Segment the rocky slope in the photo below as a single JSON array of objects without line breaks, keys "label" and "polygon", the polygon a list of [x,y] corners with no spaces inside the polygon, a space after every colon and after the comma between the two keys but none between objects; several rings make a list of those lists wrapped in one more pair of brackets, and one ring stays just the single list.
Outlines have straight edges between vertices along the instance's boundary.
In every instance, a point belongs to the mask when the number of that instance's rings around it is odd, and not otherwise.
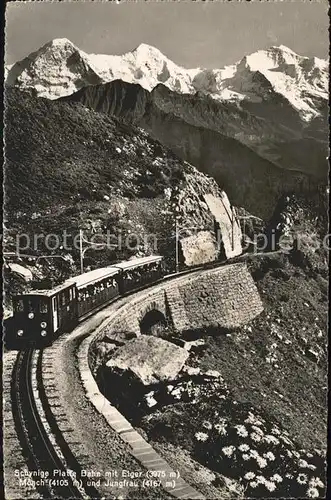
[{"label": "rocky slope", "polygon": [[[97,242],[117,245],[102,250],[92,249],[85,254],[85,266],[99,267],[117,259],[126,259],[132,255],[161,252],[172,262],[175,256],[175,219],[182,226],[210,231],[214,230],[214,219],[203,198],[204,194],[220,196],[221,192],[215,181],[184,162],[141,129],[121,123],[116,119],[86,108],[80,104],[60,102],[36,97],[16,89],[6,91],[5,168],[5,252],[15,252],[19,243],[22,254],[39,255],[57,254],[63,257],[52,260],[42,259],[38,261],[21,258],[20,263],[30,268],[36,278],[48,275],[60,281],[70,274],[78,272],[79,252],[74,238],[81,228],[87,238],[97,235]],[[8,290],[20,289],[25,286],[21,281],[9,279],[6,270]],[[49,245],[52,249],[47,248],[46,235],[53,235]],[[35,235],[44,235],[36,244],[34,239]],[[132,238],[129,245],[125,244],[128,238]],[[68,236],[64,242],[64,230]]]}]

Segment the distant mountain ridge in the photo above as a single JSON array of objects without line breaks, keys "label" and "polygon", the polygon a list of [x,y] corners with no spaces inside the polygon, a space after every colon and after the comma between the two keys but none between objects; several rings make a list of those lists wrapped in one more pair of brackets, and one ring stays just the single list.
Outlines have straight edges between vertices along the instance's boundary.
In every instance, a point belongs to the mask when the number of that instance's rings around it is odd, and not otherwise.
[{"label": "distant mountain ridge", "polygon": [[261,103],[269,100],[276,95],[282,96],[286,103],[297,112],[302,120],[309,122],[320,115],[320,109],[322,102],[328,99],[328,62],[315,57],[311,58],[300,56],[285,46],[273,47],[246,56],[240,61],[232,65],[219,69],[206,69],[200,68],[188,69],[180,67],[155,48],[146,44],[140,44],[134,51],[121,55],[86,54],[66,38],[51,40],[38,50],[12,66],[8,71],[7,84],[27,88],[34,88],[38,96],[54,99],[62,96],[69,95],[87,85],[110,82],[119,79],[129,83],[138,83],[149,92],[160,83],[175,92],[192,94],[198,92],[209,94],[215,99],[235,102],[241,106],[249,105],[259,109]]},{"label": "distant mountain ridge", "polygon": [[[307,193],[326,182],[326,146],[314,139],[303,138],[302,131],[283,126],[239,109],[232,103],[218,102],[204,95],[196,96],[177,94],[159,84],[151,93],[138,85],[117,81],[110,83],[87,87],[70,96],[60,99],[64,101],[77,101],[87,107],[111,116],[116,116],[124,121],[144,128],[150,135],[169,147],[179,156],[215,178],[219,184],[228,194],[232,202],[262,217],[270,217],[280,195],[291,192]],[[301,143],[301,147],[296,148],[294,143]],[[313,169],[309,162],[313,160]],[[308,146],[303,148],[308,140]]]},{"label": "distant mountain ridge", "polygon": [[[286,170],[295,170],[309,173],[317,177],[325,178],[327,170],[327,121],[326,117],[311,122],[309,128],[294,112],[291,119],[287,119],[287,125],[278,121],[273,120],[274,114],[269,118],[257,115],[244,109],[240,109],[235,103],[227,101],[218,101],[201,93],[193,95],[177,93],[169,90],[166,86],[159,84],[150,93],[137,84],[131,84],[118,80],[109,83],[86,87],[74,94],[63,99],[81,102],[85,105],[98,111],[102,111],[143,127],[163,142],[154,129],[153,125],[156,115],[161,114],[167,117],[166,124],[167,129],[171,128],[171,120],[180,120],[189,125],[213,131],[224,136],[233,138],[249,148],[263,158]],[[289,114],[290,110],[281,109],[277,113]],[[275,113],[278,110],[275,103]],[[326,116],[327,107],[324,111]]]}]

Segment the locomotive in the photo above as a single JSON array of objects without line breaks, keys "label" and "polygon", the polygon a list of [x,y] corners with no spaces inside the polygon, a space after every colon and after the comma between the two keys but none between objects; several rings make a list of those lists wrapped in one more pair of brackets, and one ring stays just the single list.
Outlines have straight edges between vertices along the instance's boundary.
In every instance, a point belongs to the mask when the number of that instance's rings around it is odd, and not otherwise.
[{"label": "locomotive", "polygon": [[37,347],[49,346],[60,334],[73,330],[77,324],[108,304],[120,297],[161,280],[164,275],[164,264],[162,256],[150,256],[121,262],[111,266],[97,269],[68,279],[62,284],[50,289],[33,290],[25,293],[13,296],[13,315],[6,327],[5,340],[7,345],[23,346],[32,344]]}]

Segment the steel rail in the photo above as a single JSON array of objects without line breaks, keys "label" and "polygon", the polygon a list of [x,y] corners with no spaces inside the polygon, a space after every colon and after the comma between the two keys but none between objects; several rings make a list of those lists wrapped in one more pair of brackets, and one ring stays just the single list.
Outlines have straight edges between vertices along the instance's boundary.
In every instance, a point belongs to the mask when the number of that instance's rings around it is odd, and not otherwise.
[{"label": "steel rail", "polygon": [[[43,425],[39,414],[33,391],[32,380],[32,360],[34,349],[19,352],[13,371],[12,382],[12,404],[14,420],[17,433],[23,452],[26,458],[30,475],[23,476],[23,479],[36,479],[43,484],[37,486],[36,488],[44,498],[83,498],[80,490],[74,485],[71,477],[67,475],[67,469],[57,454]],[[54,471],[60,471],[60,475],[54,475]]]}]

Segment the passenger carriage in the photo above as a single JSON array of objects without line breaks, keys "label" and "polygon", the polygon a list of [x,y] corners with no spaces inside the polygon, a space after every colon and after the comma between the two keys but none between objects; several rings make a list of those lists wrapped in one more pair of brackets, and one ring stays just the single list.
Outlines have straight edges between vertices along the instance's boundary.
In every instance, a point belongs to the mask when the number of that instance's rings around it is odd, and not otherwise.
[{"label": "passenger carriage", "polygon": [[163,264],[163,256],[148,256],[119,263],[115,265],[117,269],[121,269],[120,288],[120,293],[124,294],[150,283],[157,281],[162,278],[164,273]]},{"label": "passenger carriage", "polygon": [[111,267],[97,269],[72,278],[68,279],[66,283],[75,285],[77,290],[77,314],[79,319],[87,315],[101,306],[105,305],[119,296],[119,279],[120,269]]}]

